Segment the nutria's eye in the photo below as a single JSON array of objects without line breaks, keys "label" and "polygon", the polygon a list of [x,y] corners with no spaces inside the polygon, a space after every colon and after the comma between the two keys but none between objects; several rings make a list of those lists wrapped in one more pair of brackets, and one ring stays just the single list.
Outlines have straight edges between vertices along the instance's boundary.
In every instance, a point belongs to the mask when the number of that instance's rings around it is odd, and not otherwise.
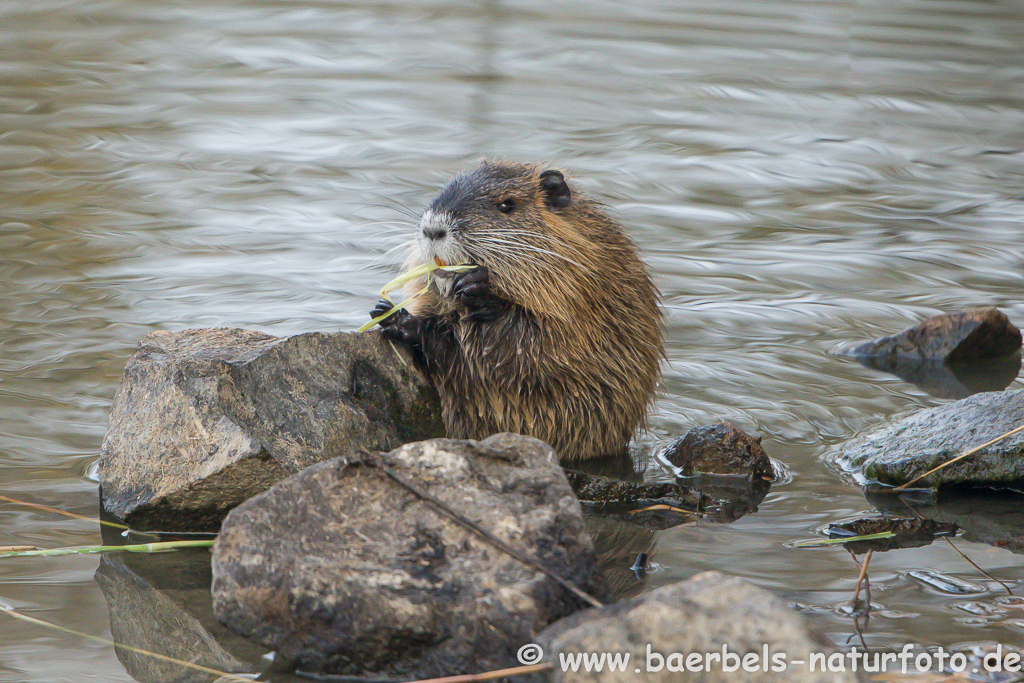
[{"label": "nutria's eye", "polygon": [[497,209],[502,213],[511,213],[516,207],[514,199],[506,199],[501,202],[497,205]]}]

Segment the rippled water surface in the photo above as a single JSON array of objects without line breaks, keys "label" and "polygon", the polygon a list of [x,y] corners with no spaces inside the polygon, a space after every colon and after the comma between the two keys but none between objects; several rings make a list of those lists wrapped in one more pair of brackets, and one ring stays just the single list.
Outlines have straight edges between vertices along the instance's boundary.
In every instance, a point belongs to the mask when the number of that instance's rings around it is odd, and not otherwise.
[{"label": "rippled water surface", "polygon": [[[777,2],[498,2],[187,2],[5,0],[0,12],[0,492],[95,517],[98,486],[89,478],[123,366],[140,338],[153,330],[236,325],[277,334],[354,329],[397,268],[387,255],[440,185],[484,156],[539,161],[570,171],[589,192],[606,202],[639,242],[665,297],[669,361],[646,445],[661,443],[697,424],[727,419],[764,436],[764,447],[792,473],[752,514],[730,525],[683,526],[657,533],[647,588],[716,568],[745,577],[799,605],[837,645],[860,642],[843,607],[851,596],[858,569],[843,549],[794,549],[789,541],[814,537],[823,525],[874,510],[869,501],[819,460],[828,448],[899,413],[944,402],[908,383],[828,354],[842,343],[893,333],[933,313],[979,304],[997,305],[1020,326],[1024,321],[1024,5],[1017,1]],[[1000,643],[1024,646],[1024,611],[945,543],[874,556],[871,573],[875,613],[863,636],[868,645]],[[112,623],[95,556],[0,560],[0,603],[79,631],[109,638]],[[0,681],[131,681],[125,667],[109,645],[0,618]],[[96,524],[3,503],[0,544],[81,545],[100,542]],[[1020,555],[962,538],[956,545],[996,579],[1023,590]],[[960,594],[935,577],[961,580],[976,588]]]}]

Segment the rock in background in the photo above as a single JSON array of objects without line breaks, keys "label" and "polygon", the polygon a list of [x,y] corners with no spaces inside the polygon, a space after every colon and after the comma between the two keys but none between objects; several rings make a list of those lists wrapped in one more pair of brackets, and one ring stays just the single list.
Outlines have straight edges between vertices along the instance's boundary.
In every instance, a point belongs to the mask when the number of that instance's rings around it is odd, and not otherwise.
[{"label": "rock in background", "polygon": [[443,435],[438,397],[427,379],[415,369],[408,354],[382,340],[378,333],[305,334],[283,339],[242,329],[206,329],[177,332],[155,332],[144,338],[128,363],[111,411],[110,425],[102,446],[99,471],[103,510],[139,529],[182,530],[216,530],[227,511],[308,463],[341,455],[359,447],[388,450],[408,441]]},{"label": "rock in background", "polygon": [[569,486],[552,449],[534,438],[503,434],[478,442],[441,439],[410,444],[386,454],[365,454],[316,464],[234,509],[225,520],[213,552],[213,593],[216,616],[237,632],[260,641],[303,669],[354,675],[377,675],[419,678],[516,666],[516,650],[551,622],[580,608],[581,602],[558,583],[478,537],[387,475],[386,467],[438,499],[523,553],[588,592],[600,592],[591,542],[585,530],[580,505]]},{"label": "rock in background", "polygon": [[[686,581],[662,587],[600,609],[590,609],[562,620],[540,634],[536,641],[555,665],[547,679],[554,682],[623,683],[693,680],[711,683],[742,683],[787,681],[795,683],[852,683],[859,679],[852,673],[809,672],[810,653],[834,651],[810,627],[804,618],[772,594],[745,581],[716,572],[706,572]],[[559,655],[581,653],[630,653],[625,671],[587,671],[582,665],[577,672],[561,670]],[[723,653],[723,647],[737,655],[735,671],[723,671],[722,658],[707,671],[681,672],[686,656],[697,652],[703,661],[704,653]],[[788,665],[783,672],[770,670],[776,654],[784,655]],[[752,672],[742,666],[743,656],[755,654],[759,662]],[[765,648],[769,654],[768,671],[763,670]]]},{"label": "rock in background", "polygon": [[[862,479],[895,486],[903,484],[974,447],[978,446],[1024,424],[1024,390],[979,394],[941,406],[920,411],[874,432],[859,436],[841,445],[828,456],[834,463]],[[918,481],[914,486],[938,488],[959,485],[1017,485],[1024,481],[1024,433],[1018,433]]]},{"label": "rock in background", "polygon": [[936,315],[898,334],[862,344],[844,353],[854,356],[894,359],[899,358],[911,358],[921,360],[940,360],[948,363],[1005,357],[1021,349],[1022,337],[1020,330],[1014,326],[1004,314],[994,307],[979,307],[957,313]]}]

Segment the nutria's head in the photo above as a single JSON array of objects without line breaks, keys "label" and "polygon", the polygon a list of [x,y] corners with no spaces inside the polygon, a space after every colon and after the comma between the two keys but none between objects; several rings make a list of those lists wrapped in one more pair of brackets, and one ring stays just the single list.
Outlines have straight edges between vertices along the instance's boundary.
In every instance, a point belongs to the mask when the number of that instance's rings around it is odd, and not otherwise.
[{"label": "nutria's head", "polygon": [[[595,201],[572,189],[560,171],[527,164],[485,163],[472,172],[455,177],[423,212],[416,238],[413,262],[424,263],[434,261],[441,265],[472,264],[486,266],[490,272],[492,287],[503,296],[537,313],[565,317],[576,301],[586,305],[587,294],[616,281],[625,269],[646,279],[646,271],[635,256],[635,247]],[[450,279],[440,278],[438,294],[448,296]]]}]

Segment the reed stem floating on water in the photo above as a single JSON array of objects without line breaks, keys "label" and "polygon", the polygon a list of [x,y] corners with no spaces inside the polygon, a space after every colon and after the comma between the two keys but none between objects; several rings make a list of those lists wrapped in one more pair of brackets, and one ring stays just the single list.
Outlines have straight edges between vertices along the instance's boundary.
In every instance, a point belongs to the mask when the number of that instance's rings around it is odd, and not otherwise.
[{"label": "reed stem floating on water", "polygon": [[123,524],[91,517],[74,513],[49,506],[36,503],[32,503],[2,495],[0,495],[0,501],[32,508],[54,513],[75,519],[93,522],[113,528],[125,530],[129,530],[129,527]]},{"label": "reed stem floating on water", "polygon": [[55,556],[77,554],[91,554],[107,552],[124,552],[147,553],[164,552],[187,548],[195,548],[212,547],[215,539],[202,539],[200,540],[188,540],[155,542],[138,544],[103,546],[88,546],[45,549],[18,550],[10,549],[0,553],[0,557],[47,556]]},{"label": "reed stem floating on water", "polygon": [[820,547],[850,543],[862,541],[879,540],[893,537],[897,534],[891,531],[886,531],[866,535],[827,539],[809,539],[798,541],[793,543],[793,547],[803,548]]}]

